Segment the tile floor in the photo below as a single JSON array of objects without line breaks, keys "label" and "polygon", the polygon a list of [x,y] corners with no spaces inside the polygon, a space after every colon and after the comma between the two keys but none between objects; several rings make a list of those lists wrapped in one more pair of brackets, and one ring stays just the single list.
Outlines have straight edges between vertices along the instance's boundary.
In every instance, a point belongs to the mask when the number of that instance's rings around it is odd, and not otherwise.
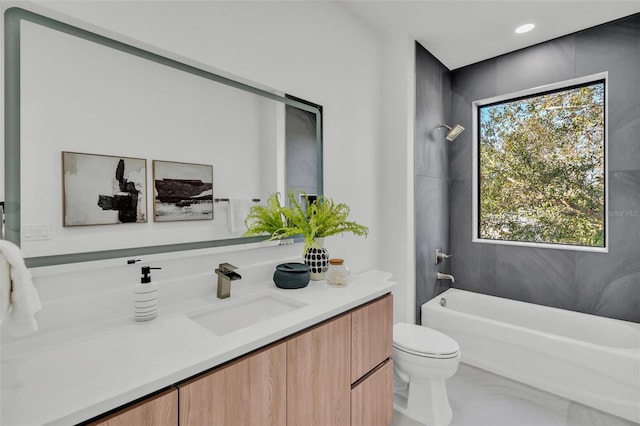
[{"label": "tile floor", "polygon": [[[465,364],[460,364],[458,371],[447,383],[448,394],[453,413],[453,419],[450,426],[639,426],[638,423],[631,422],[508,379]],[[394,411],[394,420],[391,426],[421,426],[420,424]]]}]

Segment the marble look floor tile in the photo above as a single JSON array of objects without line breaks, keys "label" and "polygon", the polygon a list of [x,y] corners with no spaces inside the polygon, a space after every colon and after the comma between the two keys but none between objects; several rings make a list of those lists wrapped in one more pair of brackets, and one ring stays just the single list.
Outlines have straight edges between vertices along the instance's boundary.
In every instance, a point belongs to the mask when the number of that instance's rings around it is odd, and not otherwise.
[{"label": "marble look floor tile", "polygon": [[[448,394],[453,413],[453,419],[450,426],[615,426],[638,426],[638,424],[630,422],[583,405],[465,364],[460,364],[458,371],[447,383]],[[395,411],[392,426],[421,426],[419,423]]]},{"label": "marble look floor tile", "polygon": [[415,421],[410,418],[407,417],[396,411],[394,411],[394,416],[393,421],[390,426],[423,426],[422,424]]},{"label": "marble look floor tile", "polygon": [[568,407],[568,401],[556,397],[552,395],[476,368],[462,364],[459,369],[458,374],[447,381],[450,402],[454,415],[452,426],[512,426],[516,418],[518,426],[565,426],[565,417]]},{"label": "marble look floor tile", "polygon": [[574,402],[570,402],[567,417],[566,426],[638,426],[638,423],[631,422],[585,406]]}]

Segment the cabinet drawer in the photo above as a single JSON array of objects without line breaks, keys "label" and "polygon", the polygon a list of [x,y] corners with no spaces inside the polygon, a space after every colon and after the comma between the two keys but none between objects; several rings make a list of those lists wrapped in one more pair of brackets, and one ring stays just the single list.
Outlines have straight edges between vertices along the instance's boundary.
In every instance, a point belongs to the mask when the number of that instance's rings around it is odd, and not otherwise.
[{"label": "cabinet drawer", "polygon": [[392,294],[388,294],[382,298],[353,311],[351,315],[351,336],[352,340],[351,363],[351,383],[354,383],[373,369],[391,357],[393,320],[392,318],[393,300]]},{"label": "cabinet drawer", "polygon": [[392,385],[393,363],[390,359],[381,366],[354,386],[351,393],[351,426],[387,426],[393,421],[393,406]]}]

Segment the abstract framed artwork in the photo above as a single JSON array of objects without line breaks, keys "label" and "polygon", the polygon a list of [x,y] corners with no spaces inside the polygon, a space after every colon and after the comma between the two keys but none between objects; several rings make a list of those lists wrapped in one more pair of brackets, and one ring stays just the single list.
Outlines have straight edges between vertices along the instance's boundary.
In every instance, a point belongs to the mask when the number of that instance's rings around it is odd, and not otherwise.
[{"label": "abstract framed artwork", "polygon": [[154,221],[158,222],[204,220],[210,220],[214,218],[213,199],[213,166],[209,165],[153,160],[154,200]]},{"label": "abstract framed artwork", "polygon": [[75,226],[98,225],[126,223],[147,223],[146,180],[146,159],[62,151],[63,200],[63,227]]}]

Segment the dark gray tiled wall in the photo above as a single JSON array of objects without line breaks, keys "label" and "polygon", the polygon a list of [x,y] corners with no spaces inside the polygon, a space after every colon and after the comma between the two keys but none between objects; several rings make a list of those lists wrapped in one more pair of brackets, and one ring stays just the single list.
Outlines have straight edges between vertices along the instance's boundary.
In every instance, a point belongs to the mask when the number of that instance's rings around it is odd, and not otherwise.
[{"label": "dark gray tiled wall", "polygon": [[287,191],[296,194],[302,191],[308,194],[318,194],[318,160],[316,134],[316,121],[315,114],[287,105],[285,109],[286,140],[285,144],[286,180],[285,185]]},{"label": "dark gray tiled wall", "polygon": [[[468,128],[449,148],[450,225],[451,269],[456,279],[456,287],[535,303],[632,321],[640,322],[640,14],[587,30],[453,71],[451,75],[451,120]],[[609,227],[610,249],[607,254],[471,243],[471,170],[472,162],[471,101],[591,74],[608,70],[608,114],[609,126],[608,141]],[[433,200],[436,196],[431,195],[422,200],[416,197],[417,226],[421,226],[419,216],[432,216],[436,210],[426,204],[426,200]],[[428,296],[434,293],[433,284],[427,281],[418,283],[418,295]],[[427,208],[425,213],[420,214],[420,208]]]},{"label": "dark gray tiled wall", "polygon": [[[416,321],[420,322],[420,305],[444,290],[448,282],[438,282],[436,278],[435,251],[439,248],[446,252],[448,248],[449,232],[449,202],[448,175],[449,165],[447,151],[447,142],[444,138],[444,130],[436,130],[437,125],[443,123],[449,124],[450,98],[450,83],[449,70],[419,44],[416,42],[416,113],[415,136],[415,199],[416,221]],[[449,261],[439,264],[440,272],[449,272]]]}]

